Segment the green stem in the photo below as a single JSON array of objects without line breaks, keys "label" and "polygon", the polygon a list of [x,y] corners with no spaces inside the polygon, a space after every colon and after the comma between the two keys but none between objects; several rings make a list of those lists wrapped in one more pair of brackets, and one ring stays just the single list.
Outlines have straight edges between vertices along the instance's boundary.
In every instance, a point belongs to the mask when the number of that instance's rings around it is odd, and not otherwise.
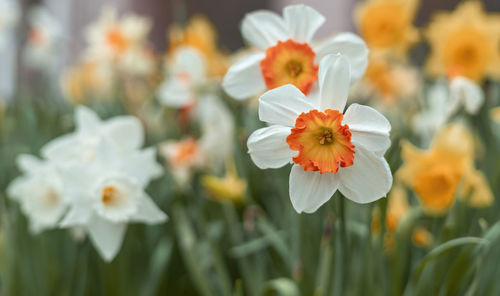
[{"label": "green stem", "polygon": [[340,195],[339,202],[339,207],[340,229],[340,236],[341,254],[342,262],[341,260],[342,268],[342,286],[345,293],[348,280],[349,266],[349,253],[348,238],[346,230],[346,226],[347,220],[345,214],[345,197],[342,195]]}]

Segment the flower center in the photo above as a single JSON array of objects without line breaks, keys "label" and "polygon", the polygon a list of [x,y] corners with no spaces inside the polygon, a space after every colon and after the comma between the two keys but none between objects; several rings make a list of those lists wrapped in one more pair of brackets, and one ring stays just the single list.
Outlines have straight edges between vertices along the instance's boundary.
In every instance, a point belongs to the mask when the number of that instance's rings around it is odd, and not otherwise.
[{"label": "flower center", "polygon": [[58,203],[59,205],[59,196],[57,192],[54,189],[50,188],[48,188],[43,198],[44,204],[48,206],[56,206]]},{"label": "flower center", "polygon": [[42,46],[45,40],[43,32],[40,28],[32,28],[29,32],[28,37],[28,41],[34,45],[37,46]]},{"label": "flower center", "polygon": [[101,199],[103,204],[109,206],[115,204],[118,200],[119,194],[117,189],[113,186],[107,186],[102,189],[102,194]]},{"label": "flower center", "polygon": [[198,146],[197,141],[191,138],[189,138],[185,140],[181,142],[180,142],[174,157],[173,161],[175,165],[181,166],[186,164],[195,157],[198,153]]},{"label": "flower center", "polygon": [[110,29],[107,33],[106,39],[110,47],[117,52],[124,52],[128,45],[128,41],[127,40],[120,30],[116,28]]},{"label": "flower center", "polygon": [[299,152],[293,159],[294,162],[302,166],[307,171],[320,171],[322,174],[326,172],[337,173],[339,166],[343,167],[352,166],[354,158],[354,146],[351,142],[351,132],[346,124],[342,125],[343,115],[338,111],[329,109],[322,112],[316,110],[312,110],[307,113],[303,113],[296,119],[295,128],[291,129],[291,133],[286,139],[291,149]]},{"label": "flower center", "polygon": [[317,80],[318,66],[314,64],[315,53],[307,43],[298,43],[292,40],[288,40],[284,42],[278,41],[277,45],[271,47],[266,50],[266,57],[260,62],[260,66],[267,88],[272,89],[287,84],[293,84],[305,94],[309,92],[314,82]]},{"label": "flower center", "polygon": [[481,78],[487,66],[492,52],[489,40],[481,32],[471,29],[466,30],[461,30],[449,38],[445,44],[443,52],[444,56],[444,63],[447,68],[459,68],[464,76],[474,80]]}]

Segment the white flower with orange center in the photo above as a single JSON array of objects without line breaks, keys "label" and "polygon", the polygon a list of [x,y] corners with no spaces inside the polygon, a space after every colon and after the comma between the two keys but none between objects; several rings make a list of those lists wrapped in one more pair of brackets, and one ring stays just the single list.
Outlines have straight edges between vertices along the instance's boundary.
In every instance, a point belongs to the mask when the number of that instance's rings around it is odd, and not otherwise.
[{"label": "white flower with orange center", "polygon": [[86,31],[86,36],[89,46],[87,49],[87,57],[91,60],[97,60],[105,62],[117,63],[125,70],[139,68],[142,72],[141,62],[151,64],[151,57],[147,52],[148,45],[147,42],[147,36],[151,28],[151,22],[146,18],[133,15],[127,15],[122,18],[118,18],[115,10],[109,9],[105,9],[96,23],[90,25]]},{"label": "white flower with orange center", "polygon": [[198,96],[198,90],[203,83],[207,81],[206,62],[201,53],[195,48],[183,46],[176,49],[173,54],[166,63],[167,76],[158,89],[158,96],[161,103],[169,107],[180,108],[186,107],[194,105]]},{"label": "white flower with orange center", "polygon": [[258,11],[247,14],[242,22],[241,31],[244,39],[253,46],[261,50],[237,61],[227,72],[223,81],[224,90],[231,96],[237,99],[244,99],[260,93],[267,89],[271,89],[291,83],[307,95],[318,78],[318,64],[321,58],[329,54],[340,53],[348,57],[352,66],[351,73],[353,82],[361,77],[366,68],[368,51],[363,40],[354,34],[348,33],[342,33],[320,44],[313,44],[312,39],[314,34],[325,21],[325,17],[309,6],[303,5],[292,5],[284,8],[282,17],[270,11]]},{"label": "white flower with orange center", "polygon": [[166,221],[167,217],[155,204],[145,191],[145,188],[152,178],[158,177],[162,172],[161,168],[156,161],[156,154],[154,149],[144,149],[125,155],[118,152],[113,144],[105,140],[100,142],[94,159],[90,164],[76,162],[66,166],[61,169],[64,182],[64,195],[70,200],[71,204],[69,211],[60,223],[61,227],[79,227],[89,234],[91,240],[104,260],[111,261],[116,255],[121,247],[128,223],[136,222],[150,224],[157,224]]},{"label": "white flower with orange center", "polygon": [[343,113],[346,104],[350,82],[350,65],[347,57],[340,55],[329,55],[321,60],[319,70],[319,100],[304,95],[299,89],[292,85],[283,86],[265,93],[259,100],[259,118],[272,126],[257,130],[248,138],[248,148],[252,159],[257,166],[263,169],[281,167],[293,161],[295,163],[290,173],[290,196],[294,209],[298,212],[313,213],[338,190],[346,197],[358,203],[366,203],[374,201],[386,195],[392,184],[392,174],[383,155],[391,143],[389,136],[391,126],[385,117],[370,107],[353,104]]},{"label": "white flower with orange center", "polygon": [[61,48],[59,47],[59,43],[63,37],[61,25],[45,7],[39,6],[30,11],[29,16],[29,29],[26,48],[25,47],[24,57],[29,64],[34,67],[40,68],[53,66],[61,52]]},{"label": "white flower with orange center", "polygon": [[193,170],[202,166],[204,161],[204,159],[200,145],[198,141],[191,137],[188,137],[179,141],[167,141],[160,145],[159,152],[164,158],[167,161],[173,175],[177,182],[181,185],[186,185],[190,179]]}]

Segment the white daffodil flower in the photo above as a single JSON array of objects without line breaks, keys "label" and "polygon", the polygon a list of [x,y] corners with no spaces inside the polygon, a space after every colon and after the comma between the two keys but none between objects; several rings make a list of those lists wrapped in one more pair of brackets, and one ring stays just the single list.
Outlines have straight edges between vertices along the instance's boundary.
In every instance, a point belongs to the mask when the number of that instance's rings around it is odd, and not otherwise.
[{"label": "white daffodil flower", "polygon": [[319,100],[314,100],[304,95],[299,89],[292,85],[286,85],[266,92],[259,98],[259,118],[272,126],[257,130],[248,139],[248,147],[251,158],[259,168],[279,168],[293,161],[290,177],[289,191],[292,204],[296,211],[310,213],[314,212],[329,199],[338,190],[346,197],[357,203],[369,203],[385,196],[392,186],[392,175],[388,164],[383,156],[391,144],[389,136],[391,125],[385,117],[371,107],[353,104],[342,114],[347,101],[351,77],[349,59],[339,54],[325,56],[321,61],[319,69]]},{"label": "white daffodil flower", "polygon": [[197,97],[197,89],[207,80],[206,64],[204,58],[200,52],[193,48],[184,46],[175,50],[170,63],[166,66],[168,74],[163,83],[159,86],[158,95],[160,102],[166,106],[176,108],[180,108],[194,105]]},{"label": "white daffodil flower", "polygon": [[414,119],[413,123],[413,127],[416,133],[419,134],[425,145],[430,143],[436,132],[442,128],[450,119],[456,113],[463,108],[469,114],[476,114],[484,103],[484,94],[481,88],[475,83],[467,78],[458,76],[452,79],[450,83],[446,84],[442,82],[438,82],[431,86],[427,95],[426,106]]},{"label": "white daffodil flower", "polygon": [[150,224],[155,224],[165,222],[167,217],[154,203],[144,190],[151,179],[159,176],[162,171],[156,160],[155,150],[151,148],[130,153],[126,155],[121,154],[113,143],[104,140],[99,143],[95,157],[90,164],[82,163],[75,163],[62,169],[62,175],[65,186],[64,193],[72,203],[68,213],[61,222],[61,227],[79,227],[85,230],[89,235],[91,240],[104,260],[110,261],[116,256],[122,244],[128,222],[138,222]]},{"label": "white daffodil flower", "polygon": [[24,53],[24,58],[30,66],[42,69],[53,66],[58,58],[61,50],[59,44],[63,36],[62,30],[62,26],[46,8],[42,6],[39,6],[31,10],[28,15],[29,27],[29,33],[26,47]]},{"label": "white daffodil flower", "polygon": [[347,33],[342,33],[320,44],[313,44],[312,40],[315,33],[325,21],[325,17],[311,7],[304,5],[292,5],[284,8],[282,17],[272,12],[264,10],[255,11],[246,15],[242,22],[241,29],[244,40],[261,51],[249,55],[236,62],[227,72],[223,81],[223,88],[231,96],[237,99],[244,99],[260,93],[267,89],[271,89],[288,84],[294,85],[307,95],[318,78],[318,63],[325,55],[339,53],[345,55],[351,63],[351,83],[359,79],[363,74],[367,65],[368,50],[364,41],[355,34]]},{"label": "white daffodil flower", "polygon": [[124,154],[132,152],[142,147],[144,140],[144,132],[141,122],[136,118],[132,116],[117,116],[105,121],[101,121],[97,114],[89,108],[80,105],[76,110],[75,117],[76,131],[70,134],[65,135],[55,139],[45,145],[42,149],[41,153],[47,159],[59,162],[78,161],[91,161],[95,156],[98,143],[103,139],[107,139],[111,145],[116,146],[116,150],[120,153]]},{"label": "white daffodil flower", "polygon": [[61,177],[57,169],[52,163],[44,161],[30,155],[20,155],[17,159],[18,166],[24,174],[11,182],[7,189],[9,197],[19,202],[23,212],[28,218],[30,226],[30,230],[34,233],[38,233],[44,230],[54,228],[65,213],[68,205],[62,193],[63,189],[63,185]]},{"label": "white daffodil flower", "polygon": [[119,69],[129,74],[143,75],[154,69],[154,61],[153,56],[149,51],[149,47],[147,41],[147,37],[152,25],[150,20],[146,18],[134,15],[127,15],[122,18],[118,18],[116,11],[110,8],[105,8],[98,21],[90,25],[85,32],[89,45],[86,51],[86,58],[92,61],[97,61],[117,65]]}]

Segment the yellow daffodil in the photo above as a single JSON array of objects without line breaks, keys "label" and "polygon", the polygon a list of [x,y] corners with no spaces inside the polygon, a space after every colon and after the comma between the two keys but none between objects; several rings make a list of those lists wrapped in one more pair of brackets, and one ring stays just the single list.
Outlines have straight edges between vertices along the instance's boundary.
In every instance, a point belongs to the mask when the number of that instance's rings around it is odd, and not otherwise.
[{"label": "yellow daffodil", "polygon": [[500,52],[499,48],[500,38],[500,17],[485,13],[480,2],[481,1],[466,1],[458,6],[452,13],[444,12],[435,15],[426,32],[426,36],[431,46],[431,54],[427,63],[427,69],[430,75],[444,75],[448,72],[457,72],[461,75],[473,80],[479,80],[485,76],[500,77]]},{"label": "yellow daffodil", "polygon": [[418,30],[412,25],[418,6],[418,0],[367,0],[357,6],[355,12],[355,19],[361,35],[366,42],[369,48],[373,51],[377,51],[390,52],[400,56],[405,55],[408,49],[418,38]]},{"label": "yellow daffodil", "polygon": [[112,87],[113,75],[110,68],[93,62],[84,62],[73,66],[66,70],[61,79],[61,85],[65,98],[76,104],[83,103],[93,98],[103,99],[110,96]]},{"label": "yellow daffodil", "polygon": [[474,146],[471,134],[464,126],[457,124],[450,124],[442,129],[436,136],[429,150],[425,151],[417,148],[408,142],[404,142],[402,146],[402,156],[404,163],[397,173],[397,177],[416,192],[419,199],[427,213],[437,215],[445,213],[453,203],[457,194],[461,199],[467,200],[470,206],[477,207],[483,207],[491,204],[493,198],[487,182],[484,176],[473,168]]},{"label": "yellow daffodil", "polygon": [[470,170],[464,178],[459,195],[459,198],[466,201],[472,207],[480,208],[489,206],[494,202],[494,197],[487,180],[485,175],[481,171],[477,170]]},{"label": "yellow daffodil", "polygon": [[389,105],[394,104],[400,98],[411,96],[416,92],[418,85],[418,77],[417,72],[405,64],[392,62],[385,58],[378,55],[371,55],[366,72],[358,87],[362,95],[370,97],[374,96],[382,101],[384,104]]},{"label": "yellow daffodil", "polygon": [[436,136],[429,150],[426,151],[418,149],[408,142],[402,143],[402,156],[404,163],[397,173],[397,177],[408,186],[415,190],[425,210],[431,214],[440,214],[445,212],[452,204],[460,181],[465,173],[471,165],[473,154],[473,145],[472,138],[468,131],[462,125],[452,124],[443,128]]},{"label": "yellow daffodil", "polygon": [[228,67],[228,62],[226,58],[219,50],[217,46],[217,33],[213,25],[205,16],[198,15],[191,18],[185,28],[178,25],[173,25],[169,31],[169,53],[173,53],[177,49],[181,47],[190,47],[199,51],[204,57],[208,64],[207,70],[210,77],[220,77],[225,74]]}]

